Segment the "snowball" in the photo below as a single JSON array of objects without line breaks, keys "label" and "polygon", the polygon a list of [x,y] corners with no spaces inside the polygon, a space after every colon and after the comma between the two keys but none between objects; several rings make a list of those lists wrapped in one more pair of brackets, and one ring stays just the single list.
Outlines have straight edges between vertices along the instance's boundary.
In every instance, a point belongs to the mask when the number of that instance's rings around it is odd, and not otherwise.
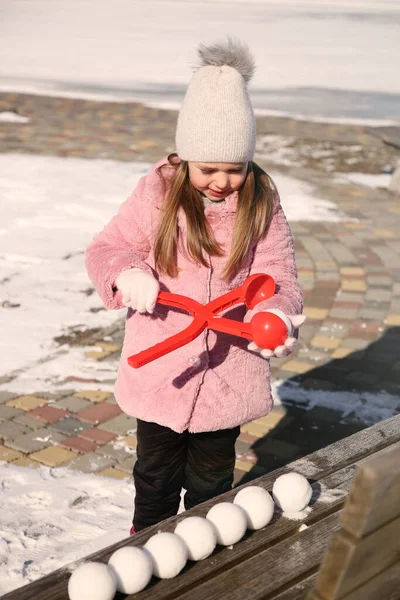
[{"label": "snowball", "polygon": [[248,486],[237,493],[234,499],[234,503],[243,509],[247,518],[247,526],[249,529],[256,530],[260,529],[267,525],[271,520],[274,512],[274,502],[268,491],[263,488],[256,486]]},{"label": "snowball", "polygon": [[293,513],[301,511],[309,504],[312,494],[312,490],[311,486],[305,477],[297,473],[288,473],[278,477],[273,486],[272,495],[277,506],[285,512]]},{"label": "snowball", "polygon": [[182,570],[186,563],[188,558],[188,550],[183,540],[177,534],[166,532],[161,532],[151,537],[146,543],[144,547],[146,551],[150,554],[153,566],[153,573],[158,577],[162,579],[169,579],[175,577]]},{"label": "snowball", "polygon": [[141,549],[133,546],[125,546],[114,552],[110,558],[108,564],[110,568],[115,574],[117,582],[117,591],[127,594],[133,594],[142,590],[147,586],[152,576],[153,567],[151,559],[148,553]]},{"label": "snowball", "polygon": [[188,559],[195,561],[201,560],[209,556],[213,551],[217,543],[217,533],[211,521],[201,517],[187,517],[179,523],[175,529],[175,533],[183,539],[188,549]]},{"label": "snowball", "polygon": [[88,562],[78,567],[72,574],[68,583],[68,593],[70,600],[113,600],[117,587],[116,577],[109,567],[105,564],[96,562]]},{"label": "snowball", "polygon": [[227,502],[223,502],[214,505],[208,512],[206,516],[215,526],[217,533],[217,543],[225,546],[229,546],[239,541],[243,536],[247,528],[247,521],[246,514],[240,506]]}]

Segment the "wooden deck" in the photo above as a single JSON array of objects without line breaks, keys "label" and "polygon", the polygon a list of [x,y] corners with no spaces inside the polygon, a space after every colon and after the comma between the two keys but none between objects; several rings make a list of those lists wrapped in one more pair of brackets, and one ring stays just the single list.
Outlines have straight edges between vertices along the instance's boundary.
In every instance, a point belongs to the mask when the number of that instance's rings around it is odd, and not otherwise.
[{"label": "wooden deck", "polygon": [[[285,472],[294,471],[302,474],[312,483],[314,492],[309,514],[301,521],[290,520],[276,513],[272,522],[262,530],[252,532],[248,531],[243,539],[231,548],[218,547],[208,559],[195,563],[189,561],[182,573],[172,580],[160,580],[153,578],[148,587],[140,593],[129,596],[117,594],[115,599],[156,600],[222,600],[303,600],[314,586],[318,570],[325,550],[334,533],[339,529],[339,516],[353,482],[358,466],[371,456],[380,456],[383,450],[390,448],[400,451],[400,414],[348,437],[253,481],[250,485],[258,485],[270,491],[276,478]],[[70,573],[66,567],[3,596],[1,600],[68,600],[67,586]],[[150,536],[159,531],[173,531],[178,521],[190,515],[205,516],[211,505],[221,501],[232,501],[239,488],[213,499],[187,512],[167,520],[136,535],[92,555],[85,559],[106,562],[115,550],[125,545],[142,546]],[[392,576],[398,579],[400,590],[400,569]],[[299,528],[304,522],[308,527],[299,533]],[[393,600],[387,597],[376,600]]]}]

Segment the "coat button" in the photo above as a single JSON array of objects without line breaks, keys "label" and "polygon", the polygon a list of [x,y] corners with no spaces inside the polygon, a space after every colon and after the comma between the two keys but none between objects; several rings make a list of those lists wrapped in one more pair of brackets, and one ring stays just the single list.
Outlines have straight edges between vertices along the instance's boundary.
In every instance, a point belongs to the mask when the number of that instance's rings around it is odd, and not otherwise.
[{"label": "coat button", "polygon": [[210,212],[207,216],[207,220],[211,223],[216,224],[220,222],[220,217],[218,214]]}]

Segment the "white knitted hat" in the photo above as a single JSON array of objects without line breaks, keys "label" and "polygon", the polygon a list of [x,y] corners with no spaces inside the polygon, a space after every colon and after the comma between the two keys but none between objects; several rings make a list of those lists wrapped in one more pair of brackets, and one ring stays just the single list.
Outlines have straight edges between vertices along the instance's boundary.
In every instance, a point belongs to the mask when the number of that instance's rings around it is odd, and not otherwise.
[{"label": "white knitted hat", "polygon": [[251,78],[255,68],[254,61],[247,47],[239,42],[228,38],[228,42],[207,46],[201,45],[198,50],[202,63],[190,82],[179,114],[176,135],[176,148],[180,159],[188,161],[211,162],[245,162],[252,159],[255,151],[256,134],[255,119],[246,84]]}]

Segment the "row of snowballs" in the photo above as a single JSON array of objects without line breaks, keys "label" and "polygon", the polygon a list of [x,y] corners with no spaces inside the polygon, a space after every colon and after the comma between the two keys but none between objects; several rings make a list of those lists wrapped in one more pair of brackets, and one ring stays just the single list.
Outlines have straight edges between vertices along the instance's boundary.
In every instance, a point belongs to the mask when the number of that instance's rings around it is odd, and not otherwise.
[{"label": "row of snowballs", "polygon": [[302,511],[309,504],[312,494],[312,489],[308,481],[301,474],[289,473],[278,477],[273,486],[272,496],[263,488],[256,486],[248,486],[237,493],[233,503],[223,502],[214,505],[208,512],[205,518],[193,516],[183,519],[176,527],[174,533],[160,532],[152,536],[142,548],[127,546],[114,551],[107,564],[95,562],[88,562],[77,568],[71,575],[68,586],[69,600],[112,600],[117,591],[127,594],[134,594],[144,589],[148,584],[153,574],[161,579],[169,579],[178,575],[186,564],[187,560],[200,561],[211,555],[217,545],[230,546],[236,543],[244,536],[246,529],[257,530],[263,528],[271,521],[274,511],[274,502],[283,512],[292,513]]}]

